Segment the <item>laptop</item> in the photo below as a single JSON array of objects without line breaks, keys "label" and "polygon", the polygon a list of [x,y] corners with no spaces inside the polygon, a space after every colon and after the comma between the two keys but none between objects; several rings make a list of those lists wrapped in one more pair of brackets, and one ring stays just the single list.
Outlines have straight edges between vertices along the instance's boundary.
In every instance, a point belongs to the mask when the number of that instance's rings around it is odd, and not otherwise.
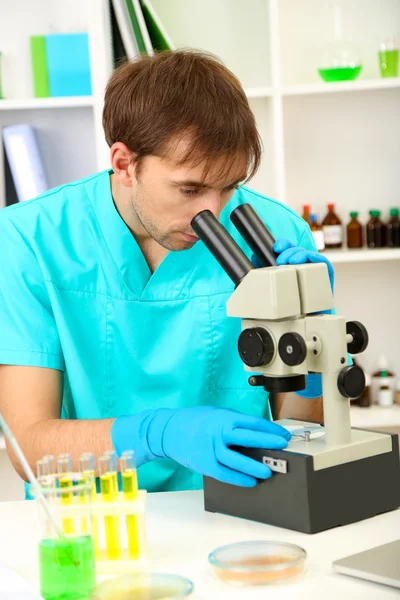
[{"label": "laptop", "polygon": [[395,541],[334,561],[333,566],[335,570],[341,573],[355,577],[394,587],[400,588],[400,539]]}]

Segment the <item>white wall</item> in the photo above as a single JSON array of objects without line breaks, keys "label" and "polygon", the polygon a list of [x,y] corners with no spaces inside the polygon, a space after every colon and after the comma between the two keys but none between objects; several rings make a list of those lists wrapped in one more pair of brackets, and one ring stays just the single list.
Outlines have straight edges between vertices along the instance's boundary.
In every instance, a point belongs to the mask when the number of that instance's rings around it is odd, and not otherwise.
[{"label": "white wall", "polygon": [[0,448],[0,502],[5,501],[20,500],[24,500],[24,488],[22,479],[16,473],[9,459],[5,449]]}]

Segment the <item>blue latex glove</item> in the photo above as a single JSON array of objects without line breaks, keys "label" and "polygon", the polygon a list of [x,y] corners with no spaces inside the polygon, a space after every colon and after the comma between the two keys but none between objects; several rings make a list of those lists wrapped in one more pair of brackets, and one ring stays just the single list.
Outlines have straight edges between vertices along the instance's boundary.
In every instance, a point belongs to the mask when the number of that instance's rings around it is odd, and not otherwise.
[{"label": "blue latex glove", "polygon": [[136,415],[120,416],[113,423],[111,433],[114,448],[119,456],[127,449],[135,449],[137,466],[157,458],[169,458],[192,470],[230,484],[245,487],[254,487],[259,479],[267,479],[272,475],[271,470],[264,464],[232,450],[230,446],[234,445],[251,448],[284,449],[291,436],[287,430],[267,420],[231,410],[209,406],[198,406],[189,408],[175,409],[157,409],[140,412]]}]

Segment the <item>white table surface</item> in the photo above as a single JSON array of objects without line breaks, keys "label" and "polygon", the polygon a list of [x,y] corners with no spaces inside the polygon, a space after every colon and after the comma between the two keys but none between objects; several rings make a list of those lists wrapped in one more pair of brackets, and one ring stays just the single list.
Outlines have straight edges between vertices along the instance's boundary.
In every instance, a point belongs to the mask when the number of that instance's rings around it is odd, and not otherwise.
[{"label": "white table surface", "polygon": [[[331,566],[333,560],[400,537],[400,510],[375,517],[366,521],[314,535],[303,534],[227,516],[207,513],[203,509],[202,492],[153,493],[148,495],[147,535],[155,571],[178,573],[191,579],[195,585],[193,600],[234,599],[273,599],[292,598],[298,600],[383,600],[400,597],[400,590],[360,580],[335,573]],[[237,588],[216,580],[208,572],[207,555],[216,547],[230,543],[254,539],[283,541],[298,544],[306,549],[308,556],[306,574],[299,580],[290,584],[251,588]],[[36,543],[33,523],[35,506],[32,501],[0,503],[0,562],[16,570],[37,590],[38,586]]]}]

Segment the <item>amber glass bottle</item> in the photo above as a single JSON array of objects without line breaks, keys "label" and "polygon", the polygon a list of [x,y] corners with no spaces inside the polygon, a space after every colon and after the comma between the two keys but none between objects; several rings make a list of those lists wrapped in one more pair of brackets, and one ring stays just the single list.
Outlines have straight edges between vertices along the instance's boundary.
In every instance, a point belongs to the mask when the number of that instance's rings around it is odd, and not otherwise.
[{"label": "amber glass bottle", "polygon": [[367,246],[370,248],[381,248],[386,246],[386,227],[380,219],[381,212],[378,209],[369,211],[370,218],[366,225],[366,230]]},{"label": "amber glass bottle", "polygon": [[361,223],[357,220],[358,212],[350,212],[351,221],[347,224],[347,244],[348,248],[362,248],[363,244],[363,229]]},{"label": "amber glass bottle", "polygon": [[400,226],[399,209],[394,208],[390,210],[390,219],[387,224],[387,243],[388,247],[400,247]]},{"label": "amber glass bottle", "polygon": [[310,219],[311,205],[309,204],[305,204],[302,206],[303,210],[302,218],[310,225]]},{"label": "amber glass bottle", "polygon": [[342,223],[338,216],[334,213],[335,204],[328,204],[328,212],[324,219],[323,218],[322,225],[324,234],[325,246],[328,249],[337,248],[341,248],[343,244],[343,230]]}]

